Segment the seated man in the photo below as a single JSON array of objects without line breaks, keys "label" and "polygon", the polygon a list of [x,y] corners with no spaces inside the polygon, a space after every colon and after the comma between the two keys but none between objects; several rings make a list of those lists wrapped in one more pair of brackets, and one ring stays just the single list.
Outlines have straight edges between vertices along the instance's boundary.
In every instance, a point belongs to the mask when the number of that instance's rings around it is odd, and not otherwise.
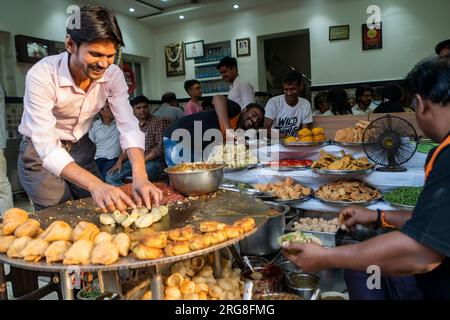
[{"label": "seated man", "polygon": [[[229,129],[241,129],[246,130],[260,128],[264,117],[264,109],[257,104],[250,104],[242,110],[238,104],[221,96],[214,96],[213,101],[214,109],[209,111],[202,112],[187,116],[173,123],[164,133],[164,143],[166,163],[170,167],[179,162],[174,160],[176,156],[180,156],[180,150],[191,150],[191,156],[187,157],[186,162],[201,161],[208,160],[203,158],[203,151],[213,142],[217,144],[222,143],[227,134],[230,134]],[[174,150],[175,146],[181,149]],[[218,139],[222,141],[215,141]]]},{"label": "seated man", "polygon": [[116,162],[121,152],[120,141],[120,134],[117,128],[115,120],[108,103],[103,107],[99,112],[101,118],[93,123],[93,126],[89,133],[89,138],[93,141],[96,146],[95,162],[101,174],[102,180],[105,181],[107,173],[113,166]]},{"label": "seated man", "polygon": [[155,111],[153,115],[158,118],[164,120],[168,120],[172,122],[183,117],[184,113],[182,109],[178,106],[177,98],[174,92],[167,92],[161,98],[162,102],[161,106]]},{"label": "seated man", "polygon": [[[144,159],[148,178],[153,181],[157,176],[161,174],[164,167],[164,159],[163,146],[162,142],[163,138],[163,121],[151,115],[149,111],[149,100],[144,96],[139,96],[132,99],[130,103],[133,109],[133,113],[138,120],[141,131],[145,133],[145,155]],[[130,162],[127,159],[126,153],[122,153],[117,161],[107,174],[106,179],[106,183],[119,186],[124,184],[123,179],[132,175],[132,170]]]},{"label": "seated man", "polygon": [[332,116],[334,115],[331,110],[331,105],[328,103],[327,98],[328,93],[326,92],[318,92],[314,98],[314,104],[315,110],[313,114],[313,116]]},{"label": "seated man", "polygon": [[189,80],[184,83],[184,88],[190,97],[189,101],[186,105],[184,114],[187,115],[203,111],[204,111],[201,104],[200,106],[200,100],[202,96],[202,90],[201,85],[199,81],[194,79],[195,80]]},{"label": "seated man", "polygon": [[311,129],[313,120],[311,105],[309,101],[299,96],[303,89],[302,76],[298,72],[290,71],[282,82],[284,94],[273,97],[267,103],[265,109],[266,111],[264,125],[265,129],[270,132],[271,128],[279,130],[280,137],[287,136],[295,136],[299,130],[305,126]]},{"label": "seated man", "polygon": [[374,90],[372,87],[368,86],[358,86],[355,93],[356,99],[356,105],[352,107],[352,113],[355,115],[366,115],[371,113],[375,110],[377,106],[373,104],[372,103],[373,98],[374,94]]}]

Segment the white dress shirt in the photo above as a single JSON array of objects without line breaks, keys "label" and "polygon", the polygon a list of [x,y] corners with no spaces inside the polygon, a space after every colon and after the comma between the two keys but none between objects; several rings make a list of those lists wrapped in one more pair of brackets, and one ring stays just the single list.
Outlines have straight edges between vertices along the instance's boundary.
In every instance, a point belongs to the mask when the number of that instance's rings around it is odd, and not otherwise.
[{"label": "white dress shirt", "polygon": [[96,146],[96,150],[95,159],[101,158],[112,159],[117,158],[121,152],[120,142],[120,134],[117,128],[115,120],[108,125],[104,124],[102,120],[100,119],[93,123],[92,129],[89,131],[89,135],[90,139],[94,142]]},{"label": "white dress shirt", "polygon": [[254,89],[249,83],[244,81],[238,76],[235,79],[232,85],[228,94],[228,99],[229,99],[237,103],[241,106],[241,109],[245,108],[249,104],[255,102],[255,94]]},{"label": "white dress shirt", "polygon": [[352,109],[353,116],[354,115],[366,115],[371,113],[378,107],[372,103],[371,103],[368,108],[364,111],[361,109],[357,103]]},{"label": "white dress shirt", "polygon": [[107,69],[101,79],[94,81],[87,92],[77,86],[71,76],[68,64],[69,55],[65,52],[58,55],[46,57],[33,66],[27,73],[25,85],[24,106],[24,111],[19,129],[20,133],[30,138],[38,154],[43,162],[43,167],[58,177],[61,172],[73,159],[63,147],[60,140],[65,140],[75,142],[85,135],[91,128],[94,115],[108,102],[111,110],[115,118],[120,135],[120,143],[123,150],[134,147],[144,149],[144,134],[140,131],[138,120],[133,114],[128,98],[128,88],[122,71],[118,66],[112,65]]}]

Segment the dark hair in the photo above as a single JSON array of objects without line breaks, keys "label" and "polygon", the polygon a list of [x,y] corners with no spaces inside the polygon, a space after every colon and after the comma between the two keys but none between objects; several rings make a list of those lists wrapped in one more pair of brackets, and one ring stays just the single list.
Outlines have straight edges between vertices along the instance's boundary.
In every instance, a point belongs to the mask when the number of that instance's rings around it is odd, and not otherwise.
[{"label": "dark hair", "polygon": [[148,104],[149,103],[149,99],[146,97],[142,95],[138,96],[134,97],[136,98],[131,99],[130,104],[133,108],[136,105],[144,102]]},{"label": "dark hair", "polygon": [[383,87],[382,97],[382,101],[378,107],[374,111],[374,113],[387,113],[400,112],[404,112],[404,109],[402,105],[402,90],[399,84],[388,84]]},{"label": "dark hair", "polygon": [[231,69],[234,67],[236,67],[237,70],[237,62],[236,58],[230,57],[231,56],[227,56],[223,58],[222,58],[218,65],[217,64],[216,68],[219,69],[224,66],[230,69]]},{"label": "dark hair", "polygon": [[165,93],[164,93],[161,99],[162,103],[168,103],[172,101],[177,100],[177,98],[175,94],[176,93],[171,92],[167,92]]},{"label": "dark hair", "polygon": [[204,111],[210,110],[215,108],[212,102],[213,97],[211,96],[209,97],[204,97],[201,104]]},{"label": "dark hair", "polygon": [[437,44],[435,48],[435,53],[439,55],[442,50],[445,49],[450,49],[450,39],[447,39]]},{"label": "dark hair", "polygon": [[314,98],[314,107],[316,110],[320,110],[318,108],[320,104],[321,104],[327,100],[327,97],[328,93],[326,92],[320,92],[316,94]]},{"label": "dark hair", "polygon": [[284,78],[282,82],[282,84],[292,84],[296,81],[298,85],[301,85],[302,81],[302,76],[299,72],[295,71],[289,71]]},{"label": "dark hair", "polygon": [[327,97],[327,101],[331,104],[331,110],[335,115],[339,115],[352,114],[348,101],[348,96],[346,92],[343,88],[332,88],[328,93]]},{"label": "dark hair", "polygon": [[256,103],[251,103],[249,104],[244,108],[248,111],[255,108],[260,110],[264,116],[265,112],[265,109],[263,107]]},{"label": "dark hair", "polygon": [[438,57],[430,60],[426,60],[416,65],[406,78],[406,85],[412,94],[418,94],[423,98],[439,104],[446,105],[450,102],[450,56],[439,58]]},{"label": "dark hair", "polygon": [[197,84],[201,84],[200,83],[198,80],[192,79],[194,80],[189,80],[185,81],[184,86],[185,91],[188,93],[188,90],[192,87]]},{"label": "dark hair", "polygon": [[363,86],[358,86],[355,92],[355,99],[357,103],[358,103],[361,96],[363,96],[366,91],[370,91],[373,96],[374,94],[374,89],[371,87],[367,85],[361,85]]},{"label": "dark hair", "polygon": [[124,46],[124,42],[122,36],[117,20],[113,13],[109,10],[97,5],[85,5],[80,10],[80,28],[71,28],[67,27],[66,32],[78,46],[82,43],[88,43],[98,41],[112,41],[116,47]]}]

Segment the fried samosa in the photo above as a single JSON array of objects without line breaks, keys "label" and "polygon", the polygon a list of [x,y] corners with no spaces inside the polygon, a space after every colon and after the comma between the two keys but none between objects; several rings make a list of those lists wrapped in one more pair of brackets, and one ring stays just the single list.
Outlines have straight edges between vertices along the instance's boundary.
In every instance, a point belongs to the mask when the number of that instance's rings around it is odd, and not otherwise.
[{"label": "fried samosa", "polygon": [[16,238],[12,244],[10,246],[7,252],[8,257],[13,258],[23,258],[23,256],[21,253],[22,251],[28,244],[32,239],[29,237],[23,237],[19,238]]},{"label": "fried samosa", "polygon": [[124,233],[119,233],[113,237],[112,243],[115,245],[118,251],[121,256],[126,257],[128,254],[131,244],[131,243],[130,239],[128,235]]},{"label": "fried samosa", "polygon": [[118,250],[115,245],[110,242],[106,241],[104,241],[95,245],[95,246],[92,251],[91,258],[91,262],[94,264],[109,265],[115,263],[119,258],[119,254]]},{"label": "fried samosa", "polygon": [[9,236],[0,236],[0,253],[6,253],[11,245],[16,239],[16,237],[11,235]]},{"label": "fried samosa", "polygon": [[44,254],[46,258],[46,262],[49,263],[63,261],[65,253],[67,252],[72,245],[73,244],[69,241],[61,240],[60,241],[56,241],[50,244],[46,250]]},{"label": "fried samosa", "polygon": [[93,241],[89,240],[83,240],[79,240],[74,243],[65,254],[64,257],[63,264],[73,265],[80,264],[85,265],[90,263],[90,258],[92,250],[94,245]]},{"label": "fried samosa", "polygon": [[62,241],[72,241],[72,238],[73,230],[70,226],[70,225],[63,221],[54,221],[40,236],[40,238],[47,241],[47,242]]},{"label": "fried samosa", "polygon": [[98,227],[95,224],[84,221],[81,221],[75,228],[73,232],[73,241],[75,242],[79,240],[87,240],[94,241],[95,238],[100,231]]},{"label": "fried samosa", "polygon": [[38,235],[40,228],[40,222],[34,219],[28,219],[27,221],[22,224],[15,230],[14,234],[16,237],[20,237],[27,236],[32,237],[32,238]]},{"label": "fried samosa", "polygon": [[45,255],[45,252],[49,245],[50,244],[46,241],[38,238],[30,241],[25,248],[21,251],[21,255],[23,256],[25,261],[36,262],[40,261]]},{"label": "fried samosa", "polygon": [[3,217],[3,235],[12,235],[19,226],[28,220],[29,214],[25,211],[21,209],[16,208],[12,208],[7,210],[6,210]]}]

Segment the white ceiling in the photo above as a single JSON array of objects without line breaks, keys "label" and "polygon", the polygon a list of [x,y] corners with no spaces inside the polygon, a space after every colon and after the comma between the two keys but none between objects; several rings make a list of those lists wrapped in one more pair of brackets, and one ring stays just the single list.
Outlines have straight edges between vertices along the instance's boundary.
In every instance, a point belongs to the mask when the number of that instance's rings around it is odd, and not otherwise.
[{"label": "white ceiling", "polygon": [[[95,3],[108,8],[114,11],[136,19],[150,26],[156,27],[193,20],[210,16],[215,16],[223,14],[229,14],[233,12],[245,10],[271,3],[279,2],[281,0],[165,0],[90,0],[79,0],[83,3]],[[233,4],[239,4],[239,10],[233,8]],[[134,8],[136,12],[130,12],[128,8]],[[184,20],[179,19],[180,14],[184,16]]]}]

